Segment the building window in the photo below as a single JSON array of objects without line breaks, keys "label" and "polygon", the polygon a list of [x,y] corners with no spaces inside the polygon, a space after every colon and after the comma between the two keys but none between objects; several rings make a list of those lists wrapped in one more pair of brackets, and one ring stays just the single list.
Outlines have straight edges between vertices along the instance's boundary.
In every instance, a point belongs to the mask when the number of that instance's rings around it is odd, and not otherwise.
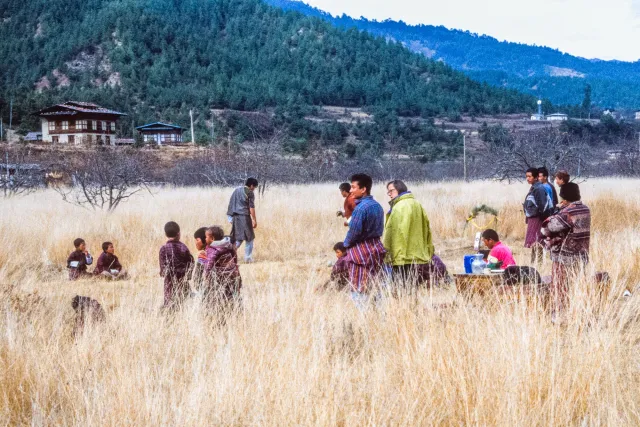
[{"label": "building window", "polygon": [[110,127],[112,132],[115,132],[116,129],[115,122],[110,122]]},{"label": "building window", "polygon": [[106,121],[102,121],[102,129],[103,131],[107,131],[109,130],[107,126],[107,122]]},{"label": "building window", "polygon": [[56,127],[56,125],[55,121],[49,121],[48,123],[48,127],[49,131],[55,131]]},{"label": "building window", "polygon": [[68,139],[69,144],[74,144],[75,142],[75,137],[74,135],[70,135],[69,134]]},{"label": "building window", "polygon": [[69,121],[69,128],[73,130],[75,130],[76,122],[74,120],[70,120],[72,121]]},{"label": "building window", "polygon": [[88,121],[88,130],[96,130],[96,121],[95,121],[91,120],[93,121]]},{"label": "building window", "polygon": [[63,121],[61,122],[62,130],[68,130],[69,128],[69,122],[67,121]]},{"label": "building window", "polygon": [[105,144],[107,145],[111,145],[111,137],[109,136],[105,136]]},{"label": "building window", "polygon": [[57,136],[53,136],[52,139],[52,143],[59,143],[59,137]]},{"label": "building window", "polygon": [[143,139],[146,144],[147,141],[148,143],[150,139],[150,135],[146,134],[144,134],[143,137]]},{"label": "building window", "polygon": [[76,129],[79,130],[86,130],[87,128],[87,120],[79,120],[77,121],[76,122]]}]

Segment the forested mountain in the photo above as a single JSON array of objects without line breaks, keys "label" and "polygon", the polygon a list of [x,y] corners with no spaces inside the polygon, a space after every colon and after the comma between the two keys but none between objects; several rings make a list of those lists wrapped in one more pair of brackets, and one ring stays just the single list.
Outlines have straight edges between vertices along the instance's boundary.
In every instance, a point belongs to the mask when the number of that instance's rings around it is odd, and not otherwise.
[{"label": "forested mountain", "polygon": [[288,0],[265,0],[270,4],[286,9],[298,11],[309,16],[316,16],[343,28],[356,28],[403,43],[407,47],[430,58],[443,61],[479,81],[485,81],[493,85],[512,88],[551,100],[555,104],[577,104],[582,103],[584,84],[591,84],[593,91],[592,100],[601,107],[640,108],[640,61],[633,62],[590,60],[566,54],[554,49],[507,42],[501,42],[491,37],[458,30],[450,30],[441,26],[420,25],[414,26],[390,20],[381,22],[364,19],[354,19],[345,15],[336,17],[298,1]]},{"label": "forested mountain", "polygon": [[190,107],[207,113],[210,108],[251,110],[292,105],[330,105],[374,108],[392,111],[402,116],[456,115],[460,113],[500,113],[530,111],[535,104],[530,96],[476,82],[445,64],[414,53],[401,45],[352,29],[337,28],[320,19],[282,10],[256,0],[5,0],[0,5],[0,41],[2,114],[6,117],[8,99],[14,97],[14,120],[29,119],[26,114],[50,103],[71,99],[91,101],[124,111],[143,120],[183,118]]}]

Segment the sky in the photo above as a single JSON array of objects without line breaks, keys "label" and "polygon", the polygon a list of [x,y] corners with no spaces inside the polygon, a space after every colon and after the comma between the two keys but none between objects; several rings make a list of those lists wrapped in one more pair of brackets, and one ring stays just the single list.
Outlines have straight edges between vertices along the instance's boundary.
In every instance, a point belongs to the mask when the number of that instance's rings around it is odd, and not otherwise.
[{"label": "sky", "polygon": [[494,37],[501,40],[552,47],[576,56],[609,60],[636,61],[640,59],[640,0],[541,0],[533,1],[513,0],[448,0],[444,1],[420,0],[304,0],[304,2],[334,15],[343,13],[356,18],[362,16],[370,19],[383,20],[387,19],[402,20],[409,24],[442,25],[449,28],[465,30]]}]

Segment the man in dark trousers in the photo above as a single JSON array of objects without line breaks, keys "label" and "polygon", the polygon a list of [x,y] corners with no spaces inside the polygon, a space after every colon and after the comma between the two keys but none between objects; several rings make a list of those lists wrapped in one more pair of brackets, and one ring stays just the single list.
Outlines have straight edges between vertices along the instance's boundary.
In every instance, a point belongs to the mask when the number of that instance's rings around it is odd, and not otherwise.
[{"label": "man in dark trousers", "polygon": [[553,211],[553,202],[549,196],[543,185],[538,179],[539,174],[537,168],[531,168],[526,171],[526,180],[531,186],[523,204],[523,208],[526,219],[527,229],[525,239],[525,248],[532,248],[531,262],[535,265],[540,265],[542,261],[543,251],[541,232],[543,221],[550,216]]},{"label": "man in dark trousers", "polygon": [[254,191],[258,186],[258,180],[254,178],[248,178],[243,186],[236,188],[232,194],[229,204],[227,214],[229,221],[232,225],[231,238],[235,243],[238,249],[243,241],[246,242],[244,260],[249,263],[253,261],[253,253],[255,234],[254,229],[257,228],[257,223],[255,209],[255,198]]}]

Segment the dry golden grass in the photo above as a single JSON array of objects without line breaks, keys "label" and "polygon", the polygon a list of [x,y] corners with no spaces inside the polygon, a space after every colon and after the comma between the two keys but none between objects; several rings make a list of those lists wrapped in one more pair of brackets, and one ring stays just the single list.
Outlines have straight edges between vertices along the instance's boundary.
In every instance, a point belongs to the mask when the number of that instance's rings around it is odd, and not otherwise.
[{"label": "dry golden grass", "polygon": [[[423,292],[418,299],[385,300],[380,306],[360,314],[344,294],[314,295],[313,288],[327,277],[332,244],[343,238],[345,230],[333,213],[343,202],[333,185],[276,187],[258,200],[257,263],[242,266],[244,310],[221,325],[205,315],[195,300],[171,318],[158,313],[162,295],[156,255],[163,241],[163,223],[175,219],[183,229],[183,240],[192,247],[191,233],[201,225],[224,224],[229,189],[165,189],[131,200],[112,215],[90,212],[62,203],[55,193],[46,192],[0,202],[0,425],[198,425],[227,424],[300,425],[314,424],[581,425],[636,425],[640,424],[639,294],[622,301],[621,291],[640,282],[639,181],[613,179],[583,183],[583,199],[594,210],[591,271],[606,270],[613,276],[613,290],[606,301],[599,300],[586,281],[575,284],[566,326],[554,326],[541,309],[502,303],[490,307],[464,302],[451,288]],[[430,214],[437,251],[453,273],[462,269],[462,255],[471,249],[473,229],[464,227],[464,219],[475,204],[484,203],[501,210],[499,231],[524,265],[530,256],[522,247],[524,227],[520,206],[527,186],[491,183],[418,184],[410,186]],[[84,237],[97,257],[101,241],[112,240],[121,260],[133,277],[125,282],[66,281],[65,261],[75,237]],[[107,323],[88,328],[82,336],[73,340],[71,298],[78,293],[98,299],[107,309]],[[378,185],[374,195],[385,201],[383,188]]]}]

